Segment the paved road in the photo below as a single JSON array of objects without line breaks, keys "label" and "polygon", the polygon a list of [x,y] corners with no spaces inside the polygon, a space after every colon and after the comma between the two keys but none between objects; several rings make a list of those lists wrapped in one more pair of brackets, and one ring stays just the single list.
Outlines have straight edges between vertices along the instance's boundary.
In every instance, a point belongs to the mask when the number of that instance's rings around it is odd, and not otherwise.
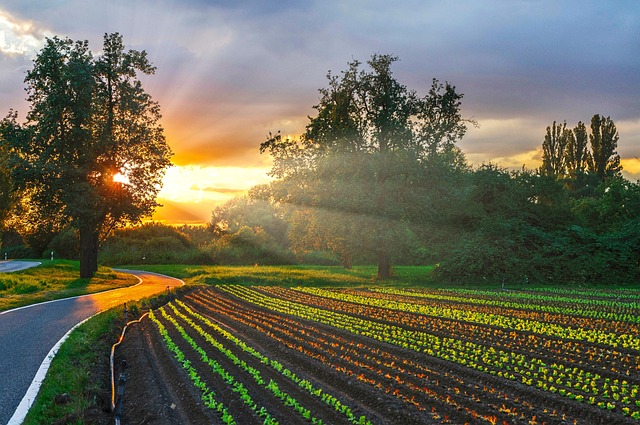
[{"label": "paved road", "polygon": [[6,260],[4,261],[0,261],[0,273],[5,272],[13,272],[18,271],[37,266],[41,264],[41,262],[27,261],[22,261]]},{"label": "paved road", "polygon": [[183,284],[183,282],[173,278],[145,272],[122,270],[139,276],[141,282],[135,286],[105,292],[49,302],[16,309],[0,313],[0,424],[21,424],[27,409],[32,404],[51,357],[57,350],[56,346],[74,326],[99,312],[127,302],[149,296]]}]

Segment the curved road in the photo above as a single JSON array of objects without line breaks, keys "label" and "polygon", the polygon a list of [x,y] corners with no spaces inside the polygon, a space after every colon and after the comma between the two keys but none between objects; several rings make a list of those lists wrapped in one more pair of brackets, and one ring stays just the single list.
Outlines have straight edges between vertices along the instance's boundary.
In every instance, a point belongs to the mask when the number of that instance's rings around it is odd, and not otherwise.
[{"label": "curved road", "polygon": [[76,325],[101,311],[120,305],[126,302],[141,299],[184,284],[181,280],[147,272],[120,270],[138,276],[140,283],[131,287],[94,294],[42,303],[3,312],[0,312],[0,389],[0,424],[20,424],[34,399],[51,357],[57,351],[58,343]]},{"label": "curved road", "polygon": [[7,272],[13,272],[18,271],[37,266],[41,264],[41,262],[27,261],[3,260],[5,261],[0,261],[0,273]]}]

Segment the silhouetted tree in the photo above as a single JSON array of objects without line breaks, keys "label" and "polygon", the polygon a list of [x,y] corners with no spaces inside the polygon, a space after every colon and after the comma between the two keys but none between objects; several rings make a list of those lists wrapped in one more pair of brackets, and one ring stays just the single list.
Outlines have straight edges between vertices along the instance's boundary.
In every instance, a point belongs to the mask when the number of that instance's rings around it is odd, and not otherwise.
[{"label": "silhouetted tree", "polygon": [[28,72],[25,81],[31,107],[24,125],[17,124],[16,113],[11,113],[4,121],[5,137],[12,145],[14,181],[30,192],[29,202],[37,205],[37,211],[61,214],[79,231],[80,245],[81,277],[92,277],[97,269],[97,258],[100,236],[121,225],[136,221],[153,212],[164,171],[170,164],[171,151],[166,143],[160,123],[160,107],[142,87],[138,74],[154,74],[155,68],[149,63],[145,51],[125,50],[121,35],[105,33],[102,53],[95,58],[89,49],[88,42],[56,38],[49,39],[34,61],[33,69]]},{"label": "silhouetted tree", "polygon": [[566,174],[567,168],[567,157],[566,159],[567,148],[572,142],[573,134],[570,129],[566,129],[566,121],[562,124],[557,124],[555,120],[552,125],[546,128],[546,134],[542,146],[543,153],[542,156],[542,163],[540,171],[542,175],[551,176],[562,177]]},{"label": "silhouetted tree", "polygon": [[579,121],[572,133],[572,137],[570,137],[566,148],[566,159],[565,159],[567,171],[570,177],[574,178],[578,175],[583,173],[587,170],[591,157],[588,146],[588,135],[586,127],[583,122]]},{"label": "silhouetted tree", "polygon": [[617,175],[622,169],[620,162],[620,157],[616,152],[619,136],[615,124],[610,117],[604,117],[597,114],[591,118],[591,132],[589,139],[592,153],[591,155],[592,159],[589,165],[589,171],[597,176],[600,181],[603,181],[607,178]]}]

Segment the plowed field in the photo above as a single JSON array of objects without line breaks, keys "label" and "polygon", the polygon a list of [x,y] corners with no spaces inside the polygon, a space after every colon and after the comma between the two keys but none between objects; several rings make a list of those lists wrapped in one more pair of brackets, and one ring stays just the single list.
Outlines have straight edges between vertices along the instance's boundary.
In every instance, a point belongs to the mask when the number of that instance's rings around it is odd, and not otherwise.
[{"label": "plowed field", "polygon": [[128,374],[133,383],[126,394],[125,415],[126,423],[349,424],[626,424],[640,424],[640,307],[637,293],[630,291],[511,291],[334,289],[222,286],[199,289],[153,312],[122,349],[131,365]]}]

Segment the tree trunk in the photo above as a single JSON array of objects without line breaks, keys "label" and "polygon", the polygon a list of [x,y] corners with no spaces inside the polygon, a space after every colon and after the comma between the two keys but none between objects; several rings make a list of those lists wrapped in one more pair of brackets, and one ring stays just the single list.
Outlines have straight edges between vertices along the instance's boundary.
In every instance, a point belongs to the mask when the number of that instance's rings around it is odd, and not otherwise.
[{"label": "tree trunk", "polygon": [[97,262],[98,248],[98,231],[92,227],[83,227],[79,229],[80,237],[80,278],[92,278],[97,270],[98,266]]},{"label": "tree trunk", "polygon": [[384,280],[391,277],[391,267],[389,255],[385,252],[378,252],[378,273],[377,275],[378,279]]},{"label": "tree trunk", "polygon": [[342,253],[342,254],[340,257],[342,265],[345,269],[350,270],[352,269],[353,265],[351,256],[345,253]]}]

